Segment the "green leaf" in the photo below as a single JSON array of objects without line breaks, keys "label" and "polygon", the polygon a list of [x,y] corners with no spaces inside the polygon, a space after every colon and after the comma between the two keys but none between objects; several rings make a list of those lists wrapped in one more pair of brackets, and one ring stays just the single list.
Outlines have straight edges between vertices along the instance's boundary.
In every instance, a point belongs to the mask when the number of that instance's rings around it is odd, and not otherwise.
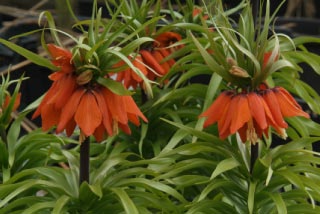
[{"label": "green leaf", "polygon": [[139,212],[133,201],[130,198],[126,192],[123,188],[111,188],[110,190],[116,194],[119,198],[121,201],[122,205],[124,208],[126,213],[129,214],[139,214]]},{"label": "green leaf", "polygon": [[89,185],[90,190],[96,195],[100,198],[102,198],[103,194],[102,190],[103,191],[100,185],[101,184],[95,183],[97,184]]},{"label": "green leaf", "polygon": [[250,182],[249,185],[248,200],[248,209],[250,214],[251,214],[255,213],[253,212],[255,203],[255,195],[257,183],[255,182]]},{"label": "green leaf", "polygon": [[170,195],[177,199],[181,202],[185,203],[187,201],[186,200],[181,193],[180,194],[177,190],[170,186],[160,182],[144,178],[130,178],[126,179],[123,179],[116,184],[119,186],[129,186],[133,185],[138,187],[139,186],[142,188],[154,190],[158,190],[165,193]]},{"label": "green leaf", "polygon": [[195,136],[203,140],[214,142],[219,142],[224,143],[219,138],[213,135],[206,133],[202,131],[197,130],[193,128],[185,126],[185,125],[173,122],[169,120],[163,118],[159,118],[162,120],[176,127],[186,131]]},{"label": "green leaf", "polygon": [[4,44],[6,46],[19,54],[23,56],[35,64],[45,67],[51,70],[57,70],[58,68],[51,63],[48,59],[44,58],[39,55],[32,52],[26,49],[15,44],[0,38],[0,43]]},{"label": "green leaf", "polygon": [[18,138],[20,134],[21,122],[25,117],[26,113],[20,115],[19,116],[12,124],[8,132],[7,139],[8,144],[9,162],[9,166],[12,167],[15,157],[15,148],[18,141]]},{"label": "green leaf", "polygon": [[52,214],[61,214],[64,207],[70,199],[71,198],[65,195],[62,195],[61,197],[57,199],[55,205],[54,204],[54,208],[51,213]]},{"label": "green leaf", "polygon": [[0,137],[0,169],[8,168],[8,155],[9,157],[7,147],[5,143],[5,141],[4,143]]},{"label": "green leaf", "polygon": [[238,161],[237,162],[234,158],[231,158],[227,159],[220,161],[216,168],[212,174],[210,178],[211,180],[218,176],[219,175],[227,171],[235,168],[239,166],[240,165]]},{"label": "green leaf", "polygon": [[97,80],[98,83],[104,86],[110,90],[114,93],[118,95],[132,95],[132,92],[131,92],[124,87],[122,83],[116,81],[108,78],[105,78],[99,77]]},{"label": "green leaf", "polygon": [[219,187],[227,188],[230,184],[230,182],[224,179],[217,179],[213,181],[208,184],[203,190],[199,196],[199,199],[198,197],[197,202],[199,202],[203,200],[207,197],[208,194],[214,190],[221,188]]},{"label": "green leaf", "polygon": [[55,202],[53,201],[51,202],[41,202],[34,204],[29,208],[24,210],[21,214],[32,214],[39,213],[40,210],[51,208],[55,206]]},{"label": "green leaf", "polygon": [[268,194],[270,197],[274,202],[277,208],[278,213],[285,214],[287,214],[287,211],[286,204],[283,199],[280,193],[268,193]]}]

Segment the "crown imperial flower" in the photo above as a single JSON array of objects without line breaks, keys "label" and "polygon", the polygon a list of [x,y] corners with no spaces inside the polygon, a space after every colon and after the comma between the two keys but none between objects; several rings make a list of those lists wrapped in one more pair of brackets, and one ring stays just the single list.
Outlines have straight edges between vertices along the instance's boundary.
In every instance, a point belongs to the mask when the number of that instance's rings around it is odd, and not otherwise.
[{"label": "crown imperial flower", "polygon": [[69,137],[72,133],[77,125],[80,129],[82,134],[86,137],[94,135],[97,141],[103,140],[105,135],[111,136],[117,133],[118,127],[129,135],[131,132],[128,123],[131,122],[136,125],[140,125],[139,117],[146,122],[148,121],[137,106],[131,96],[120,95],[116,94],[105,87],[93,81],[93,74],[91,70],[85,70],[77,75],[75,67],[72,61],[72,55],[69,51],[49,43],[48,49],[52,59],[52,63],[60,69],[49,76],[53,83],[44,97],[37,109],[33,114],[33,118],[41,115],[42,121],[42,129],[47,130],[53,126],[57,126],[56,132],[59,133],[65,130]]},{"label": "crown imperial flower", "polygon": [[219,135],[222,140],[229,136],[238,132],[243,143],[244,142],[248,141],[254,144],[261,138],[264,133],[267,138],[269,127],[273,127],[278,134],[283,138],[286,138],[286,132],[285,130],[288,126],[284,118],[287,117],[301,116],[309,119],[309,115],[304,111],[287,90],[281,87],[269,88],[265,88],[264,86],[257,90],[248,92],[244,90],[240,92],[230,90],[222,92],[208,109],[199,116],[202,117],[206,117],[204,127],[206,127],[217,122],[218,124]]}]

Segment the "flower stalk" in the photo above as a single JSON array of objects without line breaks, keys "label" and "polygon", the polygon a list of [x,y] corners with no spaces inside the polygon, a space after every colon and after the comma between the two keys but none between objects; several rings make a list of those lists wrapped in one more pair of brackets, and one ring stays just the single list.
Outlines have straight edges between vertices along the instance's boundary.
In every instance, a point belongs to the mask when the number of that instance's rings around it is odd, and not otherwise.
[{"label": "flower stalk", "polygon": [[79,182],[79,186],[84,182],[85,182],[89,183],[89,179],[90,161],[89,162],[90,156],[90,138],[88,137],[86,137],[80,146],[80,169]]}]

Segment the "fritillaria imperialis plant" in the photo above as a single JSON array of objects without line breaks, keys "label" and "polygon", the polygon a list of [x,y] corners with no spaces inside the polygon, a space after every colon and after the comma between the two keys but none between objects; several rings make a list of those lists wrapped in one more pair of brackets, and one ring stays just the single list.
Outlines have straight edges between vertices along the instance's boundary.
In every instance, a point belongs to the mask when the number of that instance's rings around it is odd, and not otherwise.
[{"label": "fritillaria imperialis plant", "polygon": [[[0,100],[1,112],[1,156],[0,213],[126,213],[130,214],[147,213],[253,213],[319,213],[320,187],[319,153],[313,149],[312,144],[320,140],[320,125],[311,119],[311,115],[320,113],[320,98],[317,92],[300,79],[301,63],[309,65],[316,73],[320,73],[320,56],[310,52],[303,46],[309,42],[320,43],[319,38],[307,37],[293,38],[278,32],[274,24],[276,13],[270,14],[270,1],[262,2],[259,12],[253,14],[250,1],[244,0],[236,7],[226,11],[221,1],[197,4],[192,1],[168,3],[164,8],[161,1],[105,1],[107,18],[94,0],[91,19],[78,20],[70,7],[70,14],[75,17],[74,31],[67,33],[55,26],[53,16],[47,10],[41,14],[40,20],[46,18],[46,25],[40,30],[20,35],[27,36],[32,33],[40,33],[42,47],[48,54],[47,59],[0,38],[0,42],[38,65],[53,70],[49,77],[53,84],[43,96],[11,119],[11,112],[17,110],[18,101],[23,92],[18,92],[22,80],[9,82],[9,78],[3,78]],[[41,117],[41,128],[20,134],[20,126],[32,110],[32,118]],[[7,87],[16,81],[17,85],[13,93],[8,92]],[[65,46],[65,37],[72,42]]]}]

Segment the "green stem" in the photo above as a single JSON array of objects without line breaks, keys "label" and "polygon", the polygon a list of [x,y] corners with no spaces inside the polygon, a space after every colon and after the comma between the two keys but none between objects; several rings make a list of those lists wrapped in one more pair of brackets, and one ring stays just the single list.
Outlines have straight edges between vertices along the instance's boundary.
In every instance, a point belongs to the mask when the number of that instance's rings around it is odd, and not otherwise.
[{"label": "green stem", "polygon": [[80,146],[80,174],[79,185],[80,185],[84,182],[90,183],[89,182],[89,167],[90,149],[90,141],[88,136]]}]

